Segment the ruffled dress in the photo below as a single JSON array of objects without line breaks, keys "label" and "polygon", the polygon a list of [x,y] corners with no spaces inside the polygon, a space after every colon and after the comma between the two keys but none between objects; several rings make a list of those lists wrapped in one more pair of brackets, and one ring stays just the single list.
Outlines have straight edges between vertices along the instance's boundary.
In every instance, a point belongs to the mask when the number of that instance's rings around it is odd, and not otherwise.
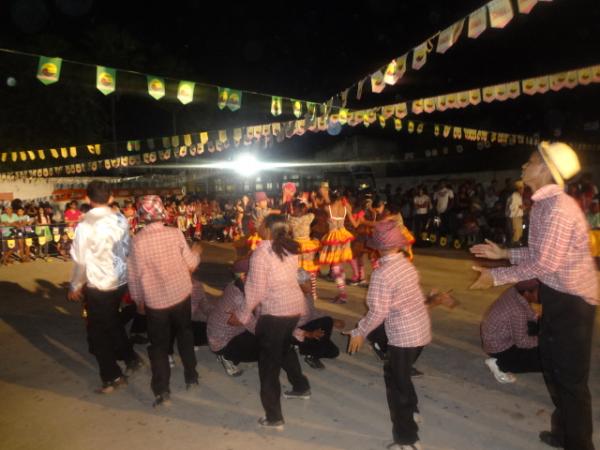
[{"label": "ruffled dress", "polygon": [[315,273],[319,271],[319,266],[316,262],[316,255],[321,247],[321,244],[319,240],[310,238],[310,226],[316,216],[312,212],[300,217],[289,216],[289,221],[293,236],[300,246],[299,264],[299,268],[311,273]]},{"label": "ruffled dress", "polygon": [[343,217],[333,217],[330,206],[328,206],[329,212],[329,232],[322,238],[321,242],[322,246],[319,257],[319,263],[325,265],[334,265],[350,261],[353,259],[351,244],[356,237],[346,229],[344,225],[346,216],[346,209]]}]

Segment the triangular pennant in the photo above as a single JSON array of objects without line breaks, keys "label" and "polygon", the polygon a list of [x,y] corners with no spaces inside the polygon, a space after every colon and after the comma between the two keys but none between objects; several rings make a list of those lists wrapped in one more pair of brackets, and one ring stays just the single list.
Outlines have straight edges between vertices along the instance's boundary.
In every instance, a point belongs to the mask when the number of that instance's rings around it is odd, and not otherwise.
[{"label": "triangular pennant", "polygon": [[520,85],[519,81],[514,81],[507,84],[508,96],[509,98],[514,99],[515,99],[520,96]]},{"label": "triangular pennant", "polygon": [[437,53],[444,53],[451,47],[455,44],[459,37],[463,29],[464,23],[464,19],[461,19],[449,27],[440,32],[438,38]]},{"label": "triangular pennant", "polygon": [[447,108],[447,96],[445,95],[439,95],[441,96],[436,97],[436,108],[437,110],[442,112],[446,110]]},{"label": "triangular pennant", "polygon": [[537,90],[537,86],[536,79],[534,78],[528,78],[530,79],[525,79],[521,81],[522,87],[522,91],[524,94],[531,95],[535,94]]},{"label": "triangular pennant", "polygon": [[544,76],[536,78],[537,92],[542,94],[548,92],[549,88],[549,77],[547,76]]},{"label": "triangular pennant", "polygon": [[302,115],[302,102],[299,100],[292,100],[293,112],[293,113],[296,118],[300,118]]},{"label": "triangular pennant", "polygon": [[440,126],[437,124],[435,124],[434,127],[434,136],[438,137],[440,134]]},{"label": "triangular pennant", "polygon": [[230,111],[234,112],[238,110],[242,107],[242,95],[243,95],[242,91],[238,90],[230,89],[229,91],[229,95],[227,103],[227,107]]},{"label": "triangular pennant", "polygon": [[478,38],[483,31],[487,28],[487,7],[483,6],[469,15],[468,24],[468,37],[473,39]]},{"label": "triangular pennant", "polygon": [[482,89],[483,99],[484,102],[488,103],[492,102],[495,98],[495,91],[494,86],[487,86]]},{"label": "triangular pennant", "polygon": [[468,91],[464,91],[457,94],[457,101],[458,107],[463,108],[469,106],[469,101],[470,97]]},{"label": "triangular pennant", "polygon": [[473,89],[469,91],[469,100],[471,105],[478,105],[481,101],[481,90],[479,89]]},{"label": "triangular pennant", "polygon": [[396,131],[400,131],[402,128],[402,120],[396,117],[395,119],[394,117],[394,126]]},{"label": "triangular pennant", "polygon": [[401,119],[405,117],[406,117],[407,113],[408,113],[407,109],[407,105],[406,102],[402,102],[404,103],[399,103],[395,105],[394,109],[394,113],[396,117]]},{"label": "triangular pennant", "polygon": [[150,96],[157,100],[158,100],[165,96],[165,85],[164,80],[165,79],[149,75],[147,77],[148,92]]},{"label": "triangular pennant", "polygon": [[405,74],[406,66],[407,54],[405,54],[400,57],[393,60],[388,64],[384,77],[384,82],[389,85],[394,85]]},{"label": "triangular pennant", "polygon": [[579,85],[587,85],[591,83],[592,81],[592,71],[590,67],[586,68],[585,68],[578,70],[578,81]]},{"label": "triangular pennant", "polygon": [[177,97],[180,102],[185,105],[193,101],[195,85],[195,82],[187,81],[180,81],[178,86]]},{"label": "triangular pennant", "polygon": [[282,98],[278,96],[272,96],[271,109],[271,114],[275,116],[278,116],[282,114]]},{"label": "triangular pennant", "polygon": [[107,95],[115,91],[116,87],[116,70],[111,68],[101,66],[97,66],[97,72],[96,70],[97,80],[96,85],[97,89],[105,95]]},{"label": "triangular pennant", "polygon": [[435,111],[435,98],[427,98],[423,100],[423,110],[427,113],[431,113]]},{"label": "triangular pennant", "polygon": [[456,93],[451,93],[453,94],[448,94],[446,97],[446,102],[447,108],[451,109],[455,109],[457,106],[457,97]]},{"label": "triangular pennant", "polygon": [[385,86],[383,79],[383,74],[381,70],[377,71],[371,75],[371,89],[373,93],[381,93],[383,90]]},{"label": "triangular pennant", "polygon": [[452,127],[448,125],[444,125],[443,132],[443,137],[445,138],[449,137],[450,133],[452,129]]},{"label": "triangular pennant", "polygon": [[493,0],[488,3],[488,8],[490,20],[490,26],[493,28],[503,28],[511,21],[514,16],[512,5],[510,0]]},{"label": "triangular pennant", "polygon": [[558,91],[565,87],[566,82],[567,78],[567,73],[565,72],[561,72],[563,73],[554,74],[549,76],[550,89],[553,91]]},{"label": "triangular pennant", "polygon": [[576,70],[567,72],[567,78],[565,84],[567,88],[571,89],[577,86],[578,84],[578,74]]},{"label": "triangular pennant", "polygon": [[500,101],[505,101],[508,97],[508,89],[506,84],[500,84],[495,86],[494,85],[494,90],[495,98]]},{"label": "triangular pennant", "polygon": [[52,58],[41,56],[39,58],[37,73],[36,77],[45,85],[48,85],[59,81],[62,63],[62,58]]},{"label": "triangular pennant", "polygon": [[413,100],[411,109],[414,114],[421,114],[423,111],[423,99]]},{"label": "triangular pennant", "polygon": [[538,0],[519,0],[517,1],[518,5],[518,9],[520,13],[525,14],[529,14],[530,12],[537,3]]},{"label": "triangular pennant", "polygon": [[378,116],[380,126],[381,128],[385,128],[386,124],[386,120],[385,116],[381,115]]},{"label": "triangular pennant", "polygon": [[428,41],[425,41],[417,47],[413,49],[413,53],[412,68],[418,70],[426,63],[428,50]]}]

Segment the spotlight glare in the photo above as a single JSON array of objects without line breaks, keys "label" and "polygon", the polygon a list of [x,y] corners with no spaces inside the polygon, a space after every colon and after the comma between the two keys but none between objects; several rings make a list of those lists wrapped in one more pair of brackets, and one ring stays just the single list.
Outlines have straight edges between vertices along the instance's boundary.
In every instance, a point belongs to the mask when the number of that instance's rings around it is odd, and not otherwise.
[{"label": "spotlight glare", "polygon": [[257,173],[261,168],[261,164],[253,155],[249,154],[243,154],[234,161],[232,167],[234,171],[243,176],[250,176]]}]

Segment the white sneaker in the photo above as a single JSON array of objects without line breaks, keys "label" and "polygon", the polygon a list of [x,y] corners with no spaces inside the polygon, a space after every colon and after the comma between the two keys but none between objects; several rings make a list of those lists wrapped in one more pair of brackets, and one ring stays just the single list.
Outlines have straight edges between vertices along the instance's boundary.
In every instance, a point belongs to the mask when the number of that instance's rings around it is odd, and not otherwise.
[{"label": "white sneaker", "polygon": [[232,361],[228,360],[221,355],[217,355],[217,359],[222,365],[226,372],[228,376],[235,377],[240,376],[243,372],[243,370],[237,367]]},{"label": "white sneaker", "polygon": [[497,364],[497,358],[489,358],[485,360],[485,363],[493,374],[497,381],[502,384],[514,383],[516,381],[516,377],[511,373],[501,371]]},{"label": "white sneaker", "polygon": [[392,450],[423,450],[423,448],[418,440],[415,443],[402,445],[394,443],[388,446],[387,445],[387,449]]}]

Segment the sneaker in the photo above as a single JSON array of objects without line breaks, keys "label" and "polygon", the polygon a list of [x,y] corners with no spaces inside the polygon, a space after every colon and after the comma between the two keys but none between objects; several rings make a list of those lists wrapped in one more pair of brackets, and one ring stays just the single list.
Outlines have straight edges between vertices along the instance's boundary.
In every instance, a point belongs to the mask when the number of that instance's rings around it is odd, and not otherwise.
[{"label": "sneaker", "polygon": [[284,429],[284,423],[286,423],[282,420],[274,421],[270,421],[265,417],[261,417],[258,421],[259,426],[275,430],[279,430],[280,431]]},{"label": "sneaker", "polygon": [[167,407],[171,406],[170,395],[167,391],[165,393],[158,395],[155,396],[155,399],[152,406],[155,408],[161,406]]},{"label": "sneaker", "polygon": [[418,440],[415,443],[411,444],[405,444],[401,445],[401,444],[394,443],[388,446],[387,445],[387,449],[392,450],[423,450],[423,448]]},{"label": "sneaker", "polygon": [[410,376],[413,378],[420,378],[424,376],[424,373],[414,367],[411,367],[411,372]]},{"label": "sneaker", "polygon": [[562,440],[550,431],[543,431],[539,433],[539,438],[542,442],[551,447],[556,448],[563,448],[564,444]]},{"label": "sneaker", "polygon": [[497,358],[489,358],[485,360],[485,363],[493,374],[497,381],[502,384],[514,383],[516,381],[516,377],[512,373],[504,372],[500,370],[497,364]]},{"label": "sneaker", "polygon": [[225,358],[221,355],[217,355],[217,359],[222,365],[226,372],[228,376],[235,377],[242,375],[243,371],[242,369],[241,369],[231,361]]},{"label": "sneaker", "polygon": [[125,375],[129,376],[136,372],[143,367],[144,364],[142,359],[138,356],[136,354],[136,358],[126,363],[126,366]]},{"label": "sneaker", "polygon": [[119,387],[127,385],[127,378],[123,375],[110,382],[103,382],[102,386],[94,391],[99,394],[109,394],[115,391]]},{"label": "sneaker", "polygon": [[168,359],[170,368],[174,368],[175,366],[175,361],[173,355],[168,355]]},{"label": "sneaker", "polygon": [[302,392],[298,392],[293,390],[287,391],[284,392],[283,397],[287,399],[298,399],[307,400],[311,398],[311,393],[310,389],[307,390]]},{"label": "sneaker", "polygon": [[316,369],[325,369],[324,365],[319,358],[316,358],[311,355],[306,355],[304,359],[305,361],[311,368]]}]

